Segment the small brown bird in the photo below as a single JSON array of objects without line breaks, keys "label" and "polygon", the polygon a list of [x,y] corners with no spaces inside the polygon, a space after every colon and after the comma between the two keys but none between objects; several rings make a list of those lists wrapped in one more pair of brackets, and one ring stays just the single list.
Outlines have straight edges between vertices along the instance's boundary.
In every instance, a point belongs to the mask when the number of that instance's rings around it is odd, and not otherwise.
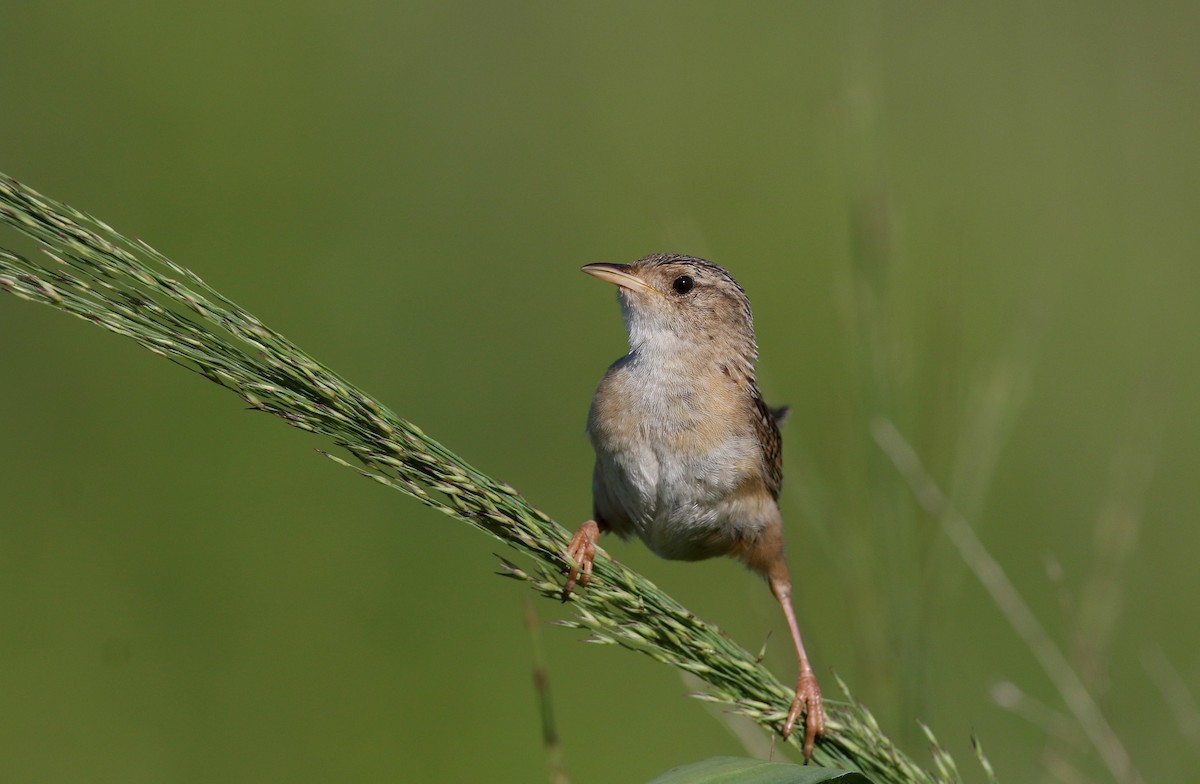
[{"label": "small brown bird", "polygon": [[616,285],[631,350],[609,368],[594,395],[586,427],[597,457],[593,477],[593,518],[579,527],[566,553],[572,564],[562,597],[590,579],[598,534],[611,530],[624,539],[636,535],[657,555],[674,560],[699,560],[728,554],[766,578],[786,617],[800,665],[795,697],[781,732],[786,739],[802,711],[805,715],[804,758],[811,757],[815,738],[825,730],[822,696],[803,645],[791,601],[791,583],[783,549],[782,522],[777,500],[782,486],[781,439],[778,424],[787,408],[774,411],[764,403],[755,380],[757,350],[749,302],[742,288],[726,270],[710,262],[689,256],[658,254],[629,264],[588,263],[582,271]]}]

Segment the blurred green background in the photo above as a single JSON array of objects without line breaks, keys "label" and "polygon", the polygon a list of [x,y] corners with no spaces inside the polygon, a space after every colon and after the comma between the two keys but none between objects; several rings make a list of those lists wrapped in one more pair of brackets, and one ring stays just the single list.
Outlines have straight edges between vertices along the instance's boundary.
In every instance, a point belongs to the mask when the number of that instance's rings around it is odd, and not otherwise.
[{"label": "blurred green background", "polygon": [[[1200,277],[1200,15],[1194,3],[831,4],[88,3],[47,1],[0,9],[0,169],[157,246],[485,471],[508,481],[569,528],[590,513],[591,454],[582,429],[591,390],[625,341],[611,289],[576,272],[580,264],[673,249],[709,257],[732,269],[755,303],[764,393],[794,408],[786,427],[784,508],[803,630],[830,697],[834,668],[910,753],[925,759],[922,718],[976,781],[968,737],[977,732],[1004,781],[1112,780],[1053,685],[870,436],[873,422],[886,417],[908,438],[1077,668],[1147,781],[1199,778],[1200,611],[1197,607]],[[155,782],[545,780],[522,586],[494,578],[496,542],[320,459],[317,440],[242,409],[238,399],[105,332],[47,309],[3,297],[0,309],[0,780]],[[580,644],[578,634],[550,626],[542,632],[568,768],[575,782],[641,782],[676,764],[743,749],[672,671],[629,652]],[[754,650],[785,680],[794,677],[784,625],[766,587],[732,561],[677,565],[615,541],[609,550]],[[543,620],[563,618],[563,608],[538,602]],[[9,231],[0,245],[29,249]]]}]

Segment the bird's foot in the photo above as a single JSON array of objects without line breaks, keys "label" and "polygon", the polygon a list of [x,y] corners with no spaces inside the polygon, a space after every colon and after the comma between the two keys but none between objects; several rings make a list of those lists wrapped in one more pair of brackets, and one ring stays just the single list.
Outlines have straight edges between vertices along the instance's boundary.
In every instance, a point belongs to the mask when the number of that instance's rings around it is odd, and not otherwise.
[{"label": "bird's foot", "polygon": [[573,564],[569,570],[567,579],[562,592],[562,600],[566,601],[578,581],[581,586],[587,585],[591,577],[597,542],[600,532],[598,524],[594,521],[589,520],[580,526],[572,538],[565,553],[565,557]]},{"label": "bird's foot", "polygon": [[806,764],[811,758],[816,737],[825,732],[825,720],[822,696],[814,674],[810,671],[800,673],[794,699],[781,733],[785,739],[789,737],[800,715],[804,713],[805,736],[803,750]]}]

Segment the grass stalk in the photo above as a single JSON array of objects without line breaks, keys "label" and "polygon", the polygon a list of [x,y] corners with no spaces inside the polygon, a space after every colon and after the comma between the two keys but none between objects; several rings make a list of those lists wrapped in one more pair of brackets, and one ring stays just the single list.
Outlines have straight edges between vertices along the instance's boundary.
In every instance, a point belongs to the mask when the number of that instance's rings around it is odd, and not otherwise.
[{"label": "grass stalk", "polygon": [[[559,601],[568,532],[506,484],[486,476],[415,426],[335,373],[202,280],[140,240],[131,240],[94,218],[0,175],[0,222],[42,244],[44,255],[28,258],[0,248],[0,289],[27,300],[49,305],[131,339],[151,351],[233,392],[252,408],[275,415],[293,427],[324,436],[355,460],[322,451],[329,458],[492,536],[524,556],[520,561],[502,559],[502,575],[525,583],[548,600]],[[602,556],[596,562],[593,582],[569,599],[575,618],[567,624],[588,632],[592,641],[635,650],[702,680],[707,688],[699,696],[774,732],[783,723],[793,692],[773,676],[755,656],[694,615],[644,577]],[[855,703],[843,685],[847,701],[827,704],[829,734],[817,744],[816,762],[856,768],[878,783],[959,781],[953,760],[936,743],[932,769],[924,768],[899,751],[864,706]]]},{"label": "grass stalk", "polygon": [[876,440],[909,484],[920,505],[931,517],[936,518],[964,561],[1031,652],[1051,681],[1115,781],[1125,784],[1139,784],[1143,781],[1124,746],[1081,677],[1038,619],[1001,566],[989,553],[969,523],[946,497],[928,473],[914,449],[889,420],[878,419],[873,427]]}]

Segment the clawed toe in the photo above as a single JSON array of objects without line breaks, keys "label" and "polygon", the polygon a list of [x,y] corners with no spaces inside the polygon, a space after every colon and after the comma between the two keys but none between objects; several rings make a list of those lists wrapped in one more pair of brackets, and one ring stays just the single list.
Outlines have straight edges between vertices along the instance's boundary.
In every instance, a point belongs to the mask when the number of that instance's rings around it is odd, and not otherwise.
[{"label": "clawed toe", "polygon": [[565,552],[565,557],[572,565],[568,573],[567,579],[562,592],[562,600],[566,601],[577,583],[581,586],[585,586],[590,580],[592,574],[596,548],[596,544],[599,534],[599,527],[595,521],[586,521],[576,532],[572,538]]},{"label": "clawed toe", "polygon": [[806,762],[811,759],[816,737],[825,733],[825,721],[822,695],[814,676],[810,672],[799,677],[794,699],[782,731],[784,738],[790,737],[793,729],[801,714],[804,713],[805,736],[803,748],[804,757]]}]

